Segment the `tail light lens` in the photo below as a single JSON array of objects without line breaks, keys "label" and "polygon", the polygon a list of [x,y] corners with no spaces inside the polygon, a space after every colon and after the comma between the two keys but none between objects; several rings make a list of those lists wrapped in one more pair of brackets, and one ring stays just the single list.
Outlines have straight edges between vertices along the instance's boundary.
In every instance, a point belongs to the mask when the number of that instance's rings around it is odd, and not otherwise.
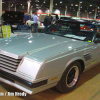
[{"label": "tail light lens", "polygon": [[40,26],[43,26],[43,23],[40,22]]},{"label": "tail light lens", "polygon": [[5,23],[2,17],[2,24],[5,25]]},{"label": "tail light lens", "polygon": [[26,25],[25,20],[24,18],[23,21],[24,25]]},{"label": "tail light lens", "polygon": [[5,25],[5,22],[2,22],[2,25]]}]

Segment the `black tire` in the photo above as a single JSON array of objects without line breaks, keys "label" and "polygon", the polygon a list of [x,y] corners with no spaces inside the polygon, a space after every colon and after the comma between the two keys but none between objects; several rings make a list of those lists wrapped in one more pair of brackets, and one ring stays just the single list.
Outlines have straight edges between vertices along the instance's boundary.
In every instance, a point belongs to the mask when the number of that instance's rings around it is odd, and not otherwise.
[{"label": "black tire", "polygon": [[41,32],[41,29],[38,29],[38,32]]},{"label": "black tire", "polygon": [[76,61],[77,62],[74,62],[67,67],[67,68],[64,72],[61,78],[56,87],[57,90],[63,93],[66,93],[72,91],[75,87],[79,80],[81,73],[81,67],[80,63]]}]

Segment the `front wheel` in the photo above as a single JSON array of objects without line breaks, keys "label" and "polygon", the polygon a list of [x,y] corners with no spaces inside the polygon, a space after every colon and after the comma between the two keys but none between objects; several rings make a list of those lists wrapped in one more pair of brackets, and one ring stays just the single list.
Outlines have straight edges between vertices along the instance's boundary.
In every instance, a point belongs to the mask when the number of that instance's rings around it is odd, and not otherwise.
[{"label": "front wheel", "polygon": [[63,74],[60,81],[58,83],[56,87],[58,91],[59,89],[59,91],[64,93],[69,92],[72,90],[73,90],[77,83],[80,77],[81,73],[81,67],[80,63],[76,61],[77,62],[72,62],[74,63],[70,64],[70,67],[69,65]]}]

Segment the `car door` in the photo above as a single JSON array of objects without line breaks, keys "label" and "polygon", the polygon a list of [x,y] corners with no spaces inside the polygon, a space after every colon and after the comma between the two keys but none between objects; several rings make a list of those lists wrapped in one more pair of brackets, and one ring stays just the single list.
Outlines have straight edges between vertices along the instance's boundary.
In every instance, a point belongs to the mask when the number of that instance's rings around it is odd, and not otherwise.
[{"label": "car door", "polygon": [[[86,62],[86,65],[90,66],[94,64],[98,61],[99,61],[100,56],[99,58],[100,50],[100,43],[97,43],[93,42],[93,40],[94,36],[95,38],[94,33],[97,33],[97,26],[95,25],[96,26],[92,25],[85,25],[84,23],[84,26],[88,26],[89,27],[83,28],[83,26],[81,26],[81,30],[84,30],[88,32],[88,39],[87,40],[88,42],[85,49],[84,54],[84,58]],[[87,34],[87,33],[86,32],[86,34]]]},{"label": "car door", "polygon": [[95,61],[100,61],[100,26],[97,26],[97,31],[96,36],[94,41],[97,41],[98,39],[98,42],[94,42],[94,47],[93,48],[95,51],[94,50],[95,54],[94,55]]}]

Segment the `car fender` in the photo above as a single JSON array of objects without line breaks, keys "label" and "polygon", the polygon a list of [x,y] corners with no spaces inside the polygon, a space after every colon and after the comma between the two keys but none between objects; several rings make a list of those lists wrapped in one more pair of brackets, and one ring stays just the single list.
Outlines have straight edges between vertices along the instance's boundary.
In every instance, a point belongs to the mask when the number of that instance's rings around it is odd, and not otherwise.
[{"label": "car fender", "polygon": [[72,63],[78,60],[83,60],[81,61],[85,62],[83,58],[81,57],[77,57],[70,59],[67,63],[64,69],[64,72],[68,66]]}]

